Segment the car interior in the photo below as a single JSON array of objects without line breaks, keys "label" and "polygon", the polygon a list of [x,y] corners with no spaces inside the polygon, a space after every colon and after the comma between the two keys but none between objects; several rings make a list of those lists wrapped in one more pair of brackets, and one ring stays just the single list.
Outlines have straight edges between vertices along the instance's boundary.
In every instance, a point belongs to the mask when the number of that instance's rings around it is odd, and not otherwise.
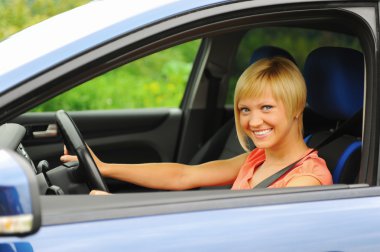
[{"label": "car interior", "polygon": [[[352,31],[338,29],[338,25],[331,25],[331,29],[327,29],[325,24],[310,23],[301,26],[293,25],[283,25],[245,26],[227,32],[221,31],[202,37],[191,71],[187,77],[187,84],[180,105],[175,108],[150,108],[101,110],[67,111],[85,141],[103,161],[116,163],[173,162],[196,164],[217,159],[226,159],[244,152],[237,139],[234,123],[232,102],[234,86],[238,77],[246,67],[260,58],[278,56],[286,57],[294,61],[300,68],[305,78],[308,90],[307,106],[304,112],[304,133],[305,141],[311,148],[315,147],[339,128],[339,136],[319,149],[319,155],[325,159],[337,186],[356,184],[367,186],[365,177],[360,177],[361,158],[365,70],[365,64],[360,38]],[[8,124],[0,127],[0,136],[6,137],[10,131],[19,137],[11,144],[21,154],[31,161],[40,180],[41,194],[87,194],[91,188],[88,182],[88,176],[78,168],[78,164],[60,164],[59,157],[64,149],[62,140],[68,141],[61,127],[55,128],[56,120],[56,112],[35,112],[31,111],[16,118],[11,122],[19,126],[10,129]],[[111,179],[104,179],[111,193],[150,192],[154,190]],[[301,39],[308,36],[311,40],[310,44],[298,44]],[[52,131],[51,135],[38,137],[36,133]],[[127,59],[116,63],[121,66],[130,64]],[[136,61],[151,56],[141,54]],[[109,74],[104,68],[99,74]],[[91,85],[90,77],[88,83],[82,85]],[[128,80],[124,86],[128,90]],[[291,42],[286,40],[292,36]],[[228,189],[224,187],[212,189]]]},{"label": "car interior", "polygon": [[[351,184],[356,182],[360,166],[361,148],[361,140],[362,110],[364,86],[364,61],[362,53],[351,48],[335,47],[320,47],[311,52],[306,59],[304,72],[308,90],[308,106],[305,112],[306,119],[310,113],[315,113],[313,117],[319,116],[320,120],[328,119],[336,123],[328,130],[322,129],[305,135],[305,141],[310,148],[314,148],[330,135],[344,123],[351,119],[346,126],[342,135],[318,149],[320,156],[324,158],[333,176],[334,183]],[[220,159],[230,158],[244,152],[238,141],[234,124],[234,120],[230,119],[196,154],[190,163],[195,164]],[[250,65],[261,58],[279,56],[285,57],[295,62],[294,58],[287,52],[277,47],[264,46],[257,49],[251,56]],[[340,99],[333,99],[339,96]]]}]

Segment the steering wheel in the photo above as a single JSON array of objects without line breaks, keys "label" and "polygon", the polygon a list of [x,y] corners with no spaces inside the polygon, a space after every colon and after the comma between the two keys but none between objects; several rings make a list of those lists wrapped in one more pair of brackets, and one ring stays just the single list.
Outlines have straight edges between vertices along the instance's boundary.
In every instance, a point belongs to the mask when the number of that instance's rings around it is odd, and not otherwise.
[{"label": "steering wheel", "polygon": [[56,111],[56,118],[57,124],[63,136],[66,145],[68,149],[73,151],[77,156],[82,169],[86,180],[90,188],[104,191],[109,192],[107,187],[97,167],[95,162],[92,157],[85,143],[81,134],[76,125],[70,116],[63,110]]}]

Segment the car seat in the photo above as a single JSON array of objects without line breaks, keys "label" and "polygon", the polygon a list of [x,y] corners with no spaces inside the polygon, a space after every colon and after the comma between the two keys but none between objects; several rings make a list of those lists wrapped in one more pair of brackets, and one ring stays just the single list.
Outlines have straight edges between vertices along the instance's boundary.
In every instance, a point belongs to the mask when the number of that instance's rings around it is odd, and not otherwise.
[{"label": "car seat", "polygon": [[[360,166],[361,152],[361,139],[362,117],[360,113],[362,111],[364,92],[364,59],[362,53],[356,50],[348,48],[332,47],[321,47],[311,52],[307,57],[304,68],[304,76],[306,81],[308,93],[308,107],[316,113],[336,122],[337,127],[349,119],[349,127],[345,127],[345,134],[326,145],[319,150],[319,156],[325,159],[326,163],[332,174],[334,183],[339,183],[350,184],[356,181]],[[306,137],[305,141],[310,147],[314,147],[330,135],[332,131],[320,131]]]}]

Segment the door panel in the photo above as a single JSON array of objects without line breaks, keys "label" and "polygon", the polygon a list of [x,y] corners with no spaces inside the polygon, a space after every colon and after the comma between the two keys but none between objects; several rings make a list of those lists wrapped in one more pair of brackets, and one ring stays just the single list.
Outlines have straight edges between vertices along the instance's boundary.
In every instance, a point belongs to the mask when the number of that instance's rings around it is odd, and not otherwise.
[{"label": "door panel", "polygon": [[[86,111],[69,113],[77,125],[85,140],[98,156],[104,161],[118,163],[129,163],[173,161],[175,153],[182,113],[180,109],[137,109],[135,110]],[[62,139],[59,133],[55,136],[50,136],[41,138],[32,133],[46,130],[49,124],[55,124],[55,114],[51,112],[48,113],[28,113],[16,118],[13,122],[21,124],[27,127],[27,137],[23,143],[27,151],[35,162],[45,159],[49,162],[51,167],[56,167],[59,163],[59,157],[62,153],[63,149]]]}]

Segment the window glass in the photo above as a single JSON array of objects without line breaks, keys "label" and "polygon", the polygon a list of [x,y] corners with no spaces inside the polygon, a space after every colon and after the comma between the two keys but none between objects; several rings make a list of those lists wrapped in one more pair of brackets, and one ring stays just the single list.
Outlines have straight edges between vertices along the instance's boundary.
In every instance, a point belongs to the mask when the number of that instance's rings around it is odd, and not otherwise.
[{"label": "window glass", "polygon": [[176,107],[180,105],[196,54],[200,44],[199,40],[176,46],[156,53],[140,59],[108,72],[89,81],[65,93],[60,95],[37,107],[32,110],[34,112],[55,111],[61,109],[70,111],[110,109],[139,108]]},{"label": "window glass", "polygon": [[251,55],[256,49],[262,46],[274,46],[282,48],[289,52],[295,59],[301,70],[303,69],[304,62],[308,54],[313,50],[319,47],[328,46],[346,47],[355,49],[361,51],[359,40],[355,37],[343,34],[326,31],[297,28],[281,27],[268,27],[264,28],[258,28],[250,30],[243,38],[240,44],[235,60],[234,68],[229,83],[229,88],[226,103],[228,105],[233,105],[233,100],[234,90],[237,80],[244,70],[248,67]]}]

